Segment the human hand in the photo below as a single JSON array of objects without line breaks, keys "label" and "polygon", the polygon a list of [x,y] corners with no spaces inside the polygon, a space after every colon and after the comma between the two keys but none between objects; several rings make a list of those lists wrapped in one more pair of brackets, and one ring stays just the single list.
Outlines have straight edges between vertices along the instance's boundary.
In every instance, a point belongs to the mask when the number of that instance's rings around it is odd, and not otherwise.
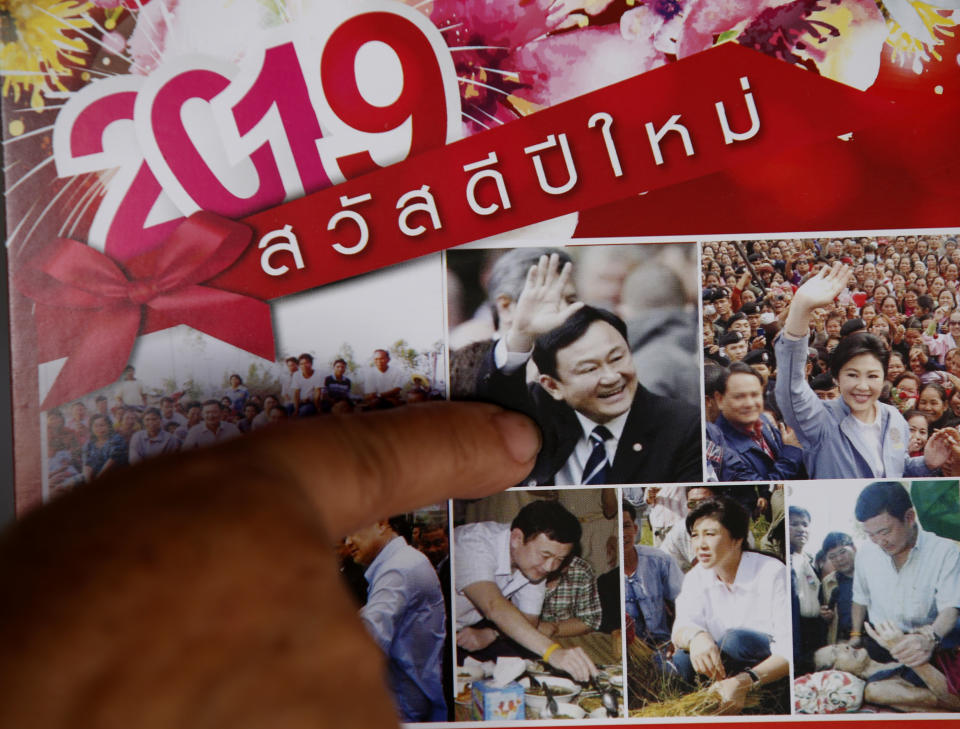
[{"label": "human hand", "polygon": [[951,449],[950,455],[946,462],[941,467],[941,473],[945,476],[955,476],[960,474],[960,445],[954,445]]},{"label": "human hand", "polygon": [[801,444],[793,429],[788,426],[783,422],[779,422],[778,425],[783,441],[784,445],[790,445],[795,447],[802,448]]},{"label": "human hand", "polygon": [[724,679],[726,675],[722,662],[720,650],[711,635],[705,631],[700,631],[690,641],[688,648],[692,664],[695,670],[711,679],[716,680]]},{"label": "human hand", "polygon": [[738,714],[743,710],[746,700],[746,696],[753,682],[747,674],[740,674],[719,681],[711,688],[720,695],[721,703],[720,710],[721,714]]},{"label": "human hand", "polygon": [[536,338],[562,324],[570,315],[583,306],[583,302],[570,302],[567,298],[568,294],[566,290],[572,273],[572,265],[569,261],[560,269],[558,255],[553,253],[550,257],[543,256],[529,269],[523,289],[516,303],[513,322],[507,337],[508,350],[514,352],[525,352],[531,349]]},{"label": "human hand", "polygon": [[569,674],[575,681],[582,682],[588,681],[590,677],[596,674],[597,670],[593,662],[579,646],[572,648],[558,648],[550,656],[548,663],[552,666]]},{"label": "human hand", "polygon": [[850,266],[838,262],[827,268],[823,268],[814,276],[810,278],[797,290],[792,303],[794,307],[801,307],[807,312],[816,307],[824,307],[830,305],[846,286],[850,275]]},{"label": "human hand", "polygon": [[533,465],[539,438],[528,419],[487,404],[427,403],[379,413],[310,419],[278,425],[212,448],[158,458],[140,466],[113,472],[31,513],[6,532],[0,552],[0,583],[11,586],[0,603],[0,726],[47,728],[77,725],[79,705],[86,725],[167,729],[172,726],[256,727],[396,726],[396,714],[382,681],[383,656],[358,620],[357,607],[342,584],[332,546],[339,537],[381,519],[450,497],[480,497],[521,481]]},{"label": "human hand", "polygon": [[896,626],[889,622],[884,622],[873,625],[868,622],[864,627],[868,634],[879,644],[888,650],[894,659],[909,667],[915,667],[929,662],[935,646],[935,640],[931,634],[917,633],[906,634]]},{"label": "human hand", "polygon": [[481,650],[487,647],[495,641],[498,636],[498,632],[492,628],[479,628],[465,627],[458,631],[457,630],[456,641],[457,646],[471,652]]},{"label": "human hand", "polygon": [[833,620],[834,614],[834,610],[827,606],[821,605],[820,608],[820,616],[824,621],[829,622]]},{"label": "human hand", "polygon": [[954,428],[945,428],[934,431],[928,440],[924,448],[924,462],[929,469],[936,470],[946,463],[951,456],[955,447],[960,447],[960,433]]},{"label": "human hand", "polygon": [[904,637],[903,631],[889,621],[879,622],[875,625],[867,621],[864,625],[864,630],[882,647],[889,651],[893,645]]}]

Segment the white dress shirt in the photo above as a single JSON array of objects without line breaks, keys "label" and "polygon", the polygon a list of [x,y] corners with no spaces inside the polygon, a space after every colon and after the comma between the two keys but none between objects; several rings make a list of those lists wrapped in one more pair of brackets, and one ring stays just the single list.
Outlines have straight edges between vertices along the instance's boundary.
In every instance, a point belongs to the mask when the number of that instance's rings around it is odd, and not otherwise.
[{"label": "white dress shirt", "polygon": [[680,632],[691,627],[707,631],[718,644],[727,631],[733,629],[753,630],[769,636],[771,653],[786,658],[792,654],[789,583],[786,566],[774,557],[752,552],[743,552],[733,584],[729,586],[720,580],[713,569],[705,569],[698,563],[686,574],[681,591],[676,601],[676,615],[673,632],[675,642]]},{"label": "white dress shirt", "polygon": [[[578,412],[574,410],[581,427],[581,436],[564,466],[555,474],[555,485],[576,485],[582,483],[583,471],[593,449],[593,443],[590,439],[590,435],[596,426],[601,424],[595,422]],[[612,466],[613,462],[629,411],[604,424],[613,436],[605,441],[608,463]]]},{"label": "white dress shirt", "polygon": [[509,542],[511,530],[509,524],[494,522],[479,522],[454,528],[455,590],[456,630],[472,625],[480,621],[485,617],[463,593],[466,588],[477,582],[494,582],[503,596],[509,600],[524,614],[540,616],[545,590],[545,580],[535,584],[530,582],[520,570],[512,567]]},{"label": "white dress shirt", "polygon": [[853,591],[853,602],[867,607],[871,624],[888,620],[905,632],[932,623],[940,611],[952,607],[960,607],[960,548],[956,543],[918,528],[917,541],[903,566],[897,571],[891,556],[871,542],[864,543],[856,552]]}]

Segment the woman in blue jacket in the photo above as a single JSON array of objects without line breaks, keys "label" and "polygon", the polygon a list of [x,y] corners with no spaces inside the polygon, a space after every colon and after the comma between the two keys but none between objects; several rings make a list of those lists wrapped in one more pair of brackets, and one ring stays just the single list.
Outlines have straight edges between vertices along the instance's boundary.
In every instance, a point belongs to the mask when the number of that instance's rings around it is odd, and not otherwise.
[{"label": "woman in blue jacket", "polygon": [[823,269],[798,289],[791,303],[784,329],[775,346],[779,373],[776,384],[776,397],[785,422],[794,430],[804,449],[804,461],[811,478],[894,478],[938,474],[938,470],[949,458],[954,447],[960,448],[960,434],[953,428],[938,430],[928,441],[922,456],[912,458],[908,456],[909,433],[907,424],[895,407],[879,402],[890,352],[879,338],[864,331],[849,335],[840,340],[830,359],[830,369],[839,387],[841,398],[822,402],[807,384],[804,370],[812,311],[820,307],[829,306],[845,287],[850,277],[850,267],[836,262],[832,267]]}]

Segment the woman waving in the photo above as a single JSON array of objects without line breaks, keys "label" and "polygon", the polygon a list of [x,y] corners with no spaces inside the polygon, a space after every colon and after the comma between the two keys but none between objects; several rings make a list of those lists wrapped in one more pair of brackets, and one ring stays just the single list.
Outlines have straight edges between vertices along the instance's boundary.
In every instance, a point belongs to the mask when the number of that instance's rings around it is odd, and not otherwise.
[{"label": "woman waving", "polygon": [[923,457],[910,458],[908,454],[909,432],[907,424],[896,408],[879,402],[890,353],[883,341],[870,333],[860,332],[843,337],[830,357],[830,370],[838,384],[841,397],[831,401],[820,401],[806,381],[804,369],[811,316],[814,309],[829,305],[846,286],[851,272],[847,265],[838,263],[823,269],[799,288],[790,306],[784,329],[775,346],[780,375],[776,384],[776,397],[786,423],[794,429],[803,446],[807,470],[812,478],[894,478],[934,474],[949,459],[953,445],[960,446],[960,434],[953,427],[938,431],[928,440]]}]

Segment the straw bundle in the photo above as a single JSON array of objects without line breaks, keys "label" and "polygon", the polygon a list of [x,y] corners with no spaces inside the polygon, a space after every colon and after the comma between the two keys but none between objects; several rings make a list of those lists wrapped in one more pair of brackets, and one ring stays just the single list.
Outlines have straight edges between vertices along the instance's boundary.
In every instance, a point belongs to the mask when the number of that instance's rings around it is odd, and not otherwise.
[{"label": "straw bundle", "polygon": [[[656,702],[647,703],[644,707],[629,711],[630,718],[668,717],[673,716],[711,716],[720,714],[721,703],[719,695],[710,687],[706,687],[687,694]],[[746,697],[745,708],[757,707],[761,701],[761,692],[751,690]]]},{"label": "straw bundle", "polygon": [[654,658],[655,650],[639,639],[635,639],[628,647],[628,686],[632,703],[653,701],[657,702],[670,698],[680,693],[678,689],[674,687],[674,682],[657,668]]}]

